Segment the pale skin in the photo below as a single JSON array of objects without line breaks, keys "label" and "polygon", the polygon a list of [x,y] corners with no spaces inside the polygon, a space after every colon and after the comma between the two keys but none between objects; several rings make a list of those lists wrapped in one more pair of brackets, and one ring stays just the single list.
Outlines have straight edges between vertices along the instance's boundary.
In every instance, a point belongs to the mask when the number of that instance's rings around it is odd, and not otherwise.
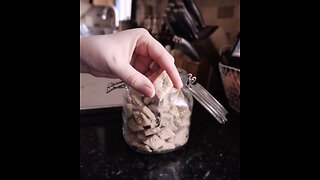
[{"label": "pale skin", "polygon": [[97,77],[118,78],[125,82],[128,85],[147,96],[150,97],[154,96],[155,90],[152,83],[164,69],[166,70],[174,85],[178,89],[183,86],[180,76],[174,63],[174,59],[159,42],[154,39],[145,29],[139,28],[119,32],[114,34],[95,36],[80,37],[80,73],[89,73]]}]

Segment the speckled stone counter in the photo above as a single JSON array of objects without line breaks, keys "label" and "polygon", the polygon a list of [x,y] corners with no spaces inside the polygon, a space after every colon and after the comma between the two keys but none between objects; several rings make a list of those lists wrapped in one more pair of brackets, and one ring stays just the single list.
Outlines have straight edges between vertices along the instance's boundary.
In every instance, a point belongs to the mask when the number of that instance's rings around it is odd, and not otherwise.
[{"label": "speckled stone counter", "polygon": [[171,180],[198,179],[228,179],[233,180],[240,179],[240,115],[236,113],[230,113],[228,117],[229,121],[224,125],[219,124],[209,113],[196,102],[194,106],[192,117],[189,141],[184,147],[176,151],[170,153],[159,155],[149,155],[137,153],[126,144],[122,135],[122,129],[121,108],[114,108],[110,111],[104,110],[97,111],[96,113],[80,113],[80,179],[135,179],[139,180],[144,179],[152,180],[157,179]]}]

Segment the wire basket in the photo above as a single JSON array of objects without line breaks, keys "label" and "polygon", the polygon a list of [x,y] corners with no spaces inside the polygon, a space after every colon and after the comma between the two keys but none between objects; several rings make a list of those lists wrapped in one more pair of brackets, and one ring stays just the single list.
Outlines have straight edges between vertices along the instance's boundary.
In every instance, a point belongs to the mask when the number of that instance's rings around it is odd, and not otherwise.
[{"label": "wire basket", "polygon": [[240,69],[235,68],[230,66],[225,65],[220,62],[219,63],[219,69],[221,76],[225,92],[229,105],[235,110],[240,113]]}]

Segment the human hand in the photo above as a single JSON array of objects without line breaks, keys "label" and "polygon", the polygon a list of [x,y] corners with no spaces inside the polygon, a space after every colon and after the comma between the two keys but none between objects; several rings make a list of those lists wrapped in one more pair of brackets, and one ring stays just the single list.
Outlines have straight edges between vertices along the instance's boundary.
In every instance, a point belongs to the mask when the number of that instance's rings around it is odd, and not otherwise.
[{"label": "human hand", "polygon": [[155,90],[152,82],[160,75],[163,70],[166,70],[173,83],[176,88],[181,88],[183,85],[181,79],[174,63],[174,59],[159,42],[152,37],[147,30],[140,28],[122,31],[114,34],[94,36],[80,37],[80,71],[88,73],[98,77],[119,78],[127,84],[138,91],[149,97],[154,96]]}]

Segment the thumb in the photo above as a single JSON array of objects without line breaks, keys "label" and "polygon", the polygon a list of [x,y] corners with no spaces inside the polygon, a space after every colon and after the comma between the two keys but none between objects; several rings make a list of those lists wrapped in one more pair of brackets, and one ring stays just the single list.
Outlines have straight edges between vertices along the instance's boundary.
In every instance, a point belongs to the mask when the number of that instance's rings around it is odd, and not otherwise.
[{"label": "thumb", "polygon": [[128,65],[126,66],[120,69],[120,70],[118,73],[118,77],[122,80],[128,85],[146,96],[151,97],[153,97],[155,94],[155,90],[153,85],[151,81],[144,75],[139,72],[130,65]]}]

